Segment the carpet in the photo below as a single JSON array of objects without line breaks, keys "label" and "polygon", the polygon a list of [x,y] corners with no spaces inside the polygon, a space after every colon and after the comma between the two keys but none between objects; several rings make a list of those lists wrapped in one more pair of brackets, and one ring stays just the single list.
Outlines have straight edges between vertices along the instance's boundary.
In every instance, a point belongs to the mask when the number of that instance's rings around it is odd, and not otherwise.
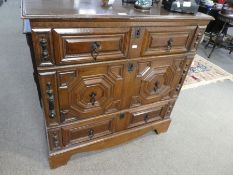
[{"label": "carpet", "polygon": [[204,58],[197,54],[194,59],[192,65],[191,65],[187,76],[184,82],[184,85],[182,89],[187,89],[197,87],[203,85],[219,81],[227,80],[225,79],[233,80],[233,75],[228,72],[224,70],[218,66],[210,62]]}]

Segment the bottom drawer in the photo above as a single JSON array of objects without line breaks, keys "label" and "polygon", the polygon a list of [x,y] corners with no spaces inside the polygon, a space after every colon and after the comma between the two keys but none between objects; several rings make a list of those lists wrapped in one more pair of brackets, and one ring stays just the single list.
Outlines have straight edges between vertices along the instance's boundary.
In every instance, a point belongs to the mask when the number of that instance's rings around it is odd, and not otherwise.
[{"label": "bottom drawer", "polygon": [[55,151],[63,148],[69,146],[77,144],[81,144],[94,140],[104,138],[104,137],[114,133],[119,132],[135,127],[147,124],[148,123],[160,121],[169,116],[174,105],[174,100],[170,101],[164,101],[136,108],[123,111],[117,113],[104,115],[84,121],[78,121],[80,122],[58,127],[60,128],[52,128],[48,130],[48,134],[50,146],[50,151]]},{"label": "bottom drawer", "polygon": [[113,133],[113,123],[114,119],[112,118],[108,119],[106,119],[99,121],[88,122],[87,124],[76,124],[63,127],[62,127],[61,131],[63,140],[63,145],[66,146],[71,144],[75,144],[83,142],[92,140],[93,139]]},{"label": "bottom drawer", "polygon": [[153,107],[141,110],[140,109],[136,111],[131,112],[130,117],[130,121],[128,127],[129,128],[145,124],[147,123],[156,121],[164,119],[167,116],[169,116],[174,104],[174,101],[171,102],[158,104],[157,104]]}]

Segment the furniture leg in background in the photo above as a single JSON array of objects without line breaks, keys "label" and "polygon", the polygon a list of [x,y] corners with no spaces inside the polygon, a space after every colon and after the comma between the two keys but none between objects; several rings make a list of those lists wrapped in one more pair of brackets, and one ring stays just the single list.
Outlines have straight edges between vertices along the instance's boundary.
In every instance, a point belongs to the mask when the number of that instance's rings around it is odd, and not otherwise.
[{"label": "furniture leg in background", "polygon": [[209,53],[208,58],[210,58],[216,47],[218,47],[226,49],[230,51],[229,53],[230,55],[233,49],[233,36],[232,36],[228,34],[227,35],[227,31],[228,27],[231,27],[231,25],[229,25],[233,23],[233,17],[229,15],[221,14],[223,13],[219,12],[218,15],[217,19],[223,22],[224,22],[222,29],[217,33],[210,33],[210,38],[208,42],[205,47],[206,49],[209,45],[209,44],[213,45],[213,49],[212,47],[210,54]]}]

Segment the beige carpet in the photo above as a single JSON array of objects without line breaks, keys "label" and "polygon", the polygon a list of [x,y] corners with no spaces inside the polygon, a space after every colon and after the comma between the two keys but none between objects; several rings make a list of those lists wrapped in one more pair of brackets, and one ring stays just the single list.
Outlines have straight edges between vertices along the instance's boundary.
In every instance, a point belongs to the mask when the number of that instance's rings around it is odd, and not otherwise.
[{"label": "beige carpet", "polygon": [[210,83],[213,83],[218,81],[222,81],[227,79],[229,80],[233,80],[233,75],[224,70],[218,66],[210,62],[204,58],[199,55],[196,55],[192,64],[190,68],[187,76],[185,80],[184,85],[182,89],[187,89],[197,87],[202,85],[206,85]]}]

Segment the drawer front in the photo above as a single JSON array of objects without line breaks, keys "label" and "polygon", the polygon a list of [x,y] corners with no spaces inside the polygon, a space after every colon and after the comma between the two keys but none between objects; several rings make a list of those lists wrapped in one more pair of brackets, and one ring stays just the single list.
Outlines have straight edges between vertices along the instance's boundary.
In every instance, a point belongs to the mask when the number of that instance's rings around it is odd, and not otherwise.
[{"label": "drawer front", "polygon": [[152,122],[159,121],[157,120],[162,120],[167,117],[169,117],[169,116],[171,112],[175,102],[173,101],[169,101],[171,102],[163,103],[164,102],[156,104],[155,106],[150,108],[141,110],[141,109],[131,112],[130,116],[130,121],[128,127],[129,128],[146,124]]},{"label": "drawer front", "polygon": [[194,33],[195,35],[196,26],[190,26],[186,27],[148,27],[145,29],[143,41],[141,52],[141,56],[147,56],[154,55],[167,54],[180,53],[189,51]]},{"label": "drawer front", "polygon": [[168,100],[136,108],[127,110],[117,113],[104,115],[94,118],[77,122],[57,128],[48,129],[48,136],[50,148],[51,151],[55,151],[74,144],[82,144],[86,142],[93,141],[96,139],[100,139],[112,134],[126,130],[135,127],[148,124],[149,123],[169,118],[170,114],[175,103],[175,100]]},{"label": "drawer front", "polygon": [[68,121],[84,119],[97,116],[103,114],[107,113],[116,112],[123,108],[122,102],[123,84],[125,75],[124,70],[125,65],[119,63],[117,64],[99,64],[98,66],[94,65],[87,66],[83,66],[65,71],[57,71],[58,81],[59,102],[60,110],[61,122],[68,122]]},{"label": "drawer front", "polygon": [[61,130],[63,141],[63,145],[65,146],[69,145],[83,142],[90,141],[97,138],[111,134],[114,130],[114,119],[112,118],[108,119],[104,119],[104,120],[88,122],[87,124],[77,124],[71,125],[64,127],[63,126]]},{"label": "drawer front", "polygon": [[131,107],[135,107],[156,102],[163,100],[168,100],[172,98],[176,97],[181,87],[183,81],[182,76],[185,77],[187,73],[187,68],[189,65],[186,66],[186,60],[187,60],[185,56],[165,56],[163,57],[150,59],[146,60],[142,60],[135,63],[135,67],[136,67],[134,76],[132,84],[133,84],[131,91],[129,93],[131,97],[130,101]]},{"label": "drawer front", "polygon": [[127,58],[128,50],[130,35],[130,28],[79,28],[79,29],[76,28],[72,29],[54,29],[53,32],[54,41],[55,55],[56,63],[59,64],[82,63],[88,62],[103,61],[110,60],[123,59]]}]

